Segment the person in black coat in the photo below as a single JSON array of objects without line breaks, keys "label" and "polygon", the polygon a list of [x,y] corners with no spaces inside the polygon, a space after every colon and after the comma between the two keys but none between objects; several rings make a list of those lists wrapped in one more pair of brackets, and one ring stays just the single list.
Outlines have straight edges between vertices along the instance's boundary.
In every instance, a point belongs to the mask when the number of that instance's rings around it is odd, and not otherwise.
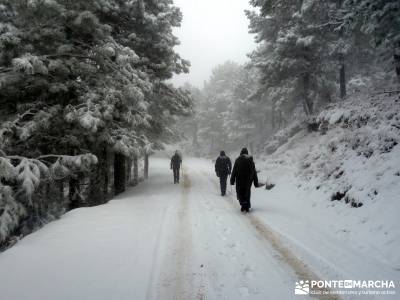
[{"label": "person in black coat", "polygon": [[180,183],[179,182],[180,178],[180,168],[182,163],[182,159],[178,151],[177,150],[173,156],[172,155],[170,167],[173,171],[174,179],[174,184]]},{"label": "person in black coat", "polygon": [[243,148],[239,156],[236,160],[234,164],[230,181],[231,185],[236,185],[236,189],[237,197],[240,203],[242,212],[244,211],[249,212],[251,205],[250,199],[251,197],[251,186],[254,182],[254,187],[259,187],[258,179],[257,174],[252,156],[248,156],[248,150],[245,148]]},{"label": "person in black coat", "polygon": [[227,185],[227,179],[228,177],[231,173],[232,166],[230,158],[226,155],[224,151],[221,151],[219,156],[216,161],[215,166],[215,171],[220,180],[221,195],[225,197]]}]

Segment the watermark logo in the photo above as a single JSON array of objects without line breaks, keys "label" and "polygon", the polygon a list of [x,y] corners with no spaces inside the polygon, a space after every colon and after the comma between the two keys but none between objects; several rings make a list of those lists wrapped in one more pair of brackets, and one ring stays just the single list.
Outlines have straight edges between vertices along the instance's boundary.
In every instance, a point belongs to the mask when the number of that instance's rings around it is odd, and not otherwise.
[{"label": "watermark logo", "polygon": [[303,280],[295,283],[295,295],[368,295],[396,295],[396,286],[394,281],[390,280],[321,280]]},{"label": "watermark logo", "polygon": [[308,280],[306,281],[302,281],[296,282],[295,291],[295,295],[308,295],[310,292],[310,284]]}]

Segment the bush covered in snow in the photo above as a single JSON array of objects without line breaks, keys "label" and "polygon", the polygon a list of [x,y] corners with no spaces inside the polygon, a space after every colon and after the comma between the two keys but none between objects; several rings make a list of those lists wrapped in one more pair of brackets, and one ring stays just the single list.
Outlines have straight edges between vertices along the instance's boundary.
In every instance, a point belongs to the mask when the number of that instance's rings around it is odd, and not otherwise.
[{"label": "bush covered in snow", "polygon": [[12,187],[0,184],[0,244],[9,236],[11,232],[19,226],[21,218],[26,217],[26,211],[23,205],[15,200],[13,193]]},{"label": "bush covered in snow", "polygon": [[9,235],[14,230],[19,226],[22,218],[26,217],[27,212],[31,212],[37,207],[33,200],[34,194],[43,182],[53,182],[73,176],[80,172],[89,172],[91,167],[97,163],[97,158],[90,154],[74,156],[44,156],[37,159],[29,159],[24,157],[12,156],[6,156],[3,152],[0,156],[0,243],[4,241]]},{"label": "bush covered in snow", "polygon": [[274,135],[265,143],[264,148],[265,153],[270,154],[274,153],[277,149],[289,141],[289,139],[296,135],[298,133],[303,129],[304,129],[305,123],[305,122],[300,121],[296,122],[295,122],[291,125],[279,131]]},{"label": "bush covered in snow", "polygon": [[357,96],[348,101],[332,104],[305,124],[303,124],[301,130],[295,130],[300,134],[292,135],[293,129],[289,128],[277,134],[271,141],[267,142],[266,153],[275,152],[268,160],[271,168],[275,168],[280,161],[284,165],[294,161],[297,169],[296,176],[305,182],[301,185],[307,188],[326,191],[326,200],[341,201],[357,208],[379,199],[392,199],[394,189],[400,194],[400,98],[398,94],[382,94],[373,96]]}]

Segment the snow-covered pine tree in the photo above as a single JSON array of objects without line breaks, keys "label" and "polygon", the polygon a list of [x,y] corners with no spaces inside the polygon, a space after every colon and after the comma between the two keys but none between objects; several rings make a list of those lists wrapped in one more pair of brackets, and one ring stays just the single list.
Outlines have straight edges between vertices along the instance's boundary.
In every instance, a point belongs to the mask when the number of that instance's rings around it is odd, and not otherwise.
[{"label": "snow-covered pine tree", "polygon": [[184,117],[179,120],[180,126],[180,134],[181,138],[185,141],[184,147],[188,153],[192,153],[194,156],[199,157],[202,153],[202,148],[199,142],[199,138],[200,120],[201,122],[200,114],[205,108],[206,99],[202,90],[188,83],[183,85],[183,89],[190,93],[190,95],[193,100],[193,114],[190,116]]},{"label": "snow-covered pine tree", "polygon": [[353,33],[360,29],[366,34],[370,36],[372,41],[379,51],[381,58],[389,68],[389,70],[394,70],[399,82],[400,80],[400,2],[397,0],[345,0],[343,8],[344,12],[343,21],[344,25]]},{"label": "snow-covered pine tree", "polygon": [[241,147],[247,146],[252,154],[260,144],[260,139],[264,140],[266,136],[271,133],[270,129],[267,125],[268,107],[264,107],[257,95],[256,91],[259,83],[259,70],[248,66],[242,66],[237,80],[233,88],[232,108],[232,112],[229,123],[230,130],[228,137],[232,144],[231,149],[232,148],[236,150]]},{"label": "snow-covered pine tree", "polygon": [[105,148],[127,156],[149,151],[152,143],[159,143],[158,129],[173,130],[172,118],[158,119],[166,110],[153,102],[160,94],[173,115],[188,112],[192,103],[185,93],[166,85],[164,81],[176,73],[187,71],[189,64],[175,53],[173,48],[179,43],[172,33],[172,28],[180,25],[182,17],[179,10],[169,0],[155,1],[150,0],[128,1],[112,0],[100,1],[84,0],[70,1],[62,0],[46,1],[0,0],[0,117],[1,121],[0,136],[0,148],[9,155],[14,167],[38,157],[49,167],[59,162],[59,158],[102,153]]},{"label": "snow-covered pine tree", "polygon": [[[186,137],[190,139],[191,145],[186,147],[197,155],[215,155],[223,149],[227,151],[237,150],[242,147],[247,146],[254,150],[258,143],[258,138],[265,128],[265,111],[259,104],[253,94],[258,82],[258,71],[229,61],[213,68],[212,75],[202,90],[189,86],[187,88],[191,93],[193,98],[196,99],[195,114],[194,118],[184,118],[181,120],[182,124],[182,130]],[[253,101],[248,100],[252,95]]]},{"label": "snow-covered pine tree", "polygon": [[[2,78],[2,102],[6,114],[23,113],[25,109],[30,109],[32,119],[35,112],[41,113],[50,106],[57,107],[57,113],[52,119],[53,125],[68,122],[67,126],[49,126],[48,134],[43,134],[43,127],[39,134],[40,143],[31,136],[25,138],[25,148],[29,151],[34,148],[33,144],[38,144],[42,147],[41,152],[63,152],[65,148],[72,154],[83,149],[93,150],[100,143],[110,144],[117,151],[127,154],[147,144],[146,131],[154,132],[148,121],[155,118],[148,113],[150,94],[158,93],[163,85],[160,81],[171,77],[173,73],[187,71],[188,63],[180,58],[172,49],[179,42],[172,34],[172,27],[180,25],[181,13],[167,1],[76,1],[38,1],[3,1],[2,10],[7,12],[7,21],[3,25],[3,44],[2,69],[5,74]],[[180,92],[169,86],[164,96],[173,99],[182,99],[182,103],[176,103],[175,113],[179,113],[181,109],[186,111],[191,102]],[[52,142],[60,136],[65,138],[56,145]],[[14,40],[11,44],[5,36],[12,36]],[[19,101],[9,101],[16,96]],[[58,146],[62,149],[52,149]]]},{"label": "snow-covered pine tree", "polygon": [[252,64],[260,69],[262,76],[258,94],[266,100],[276,114],[290,115],[300,107],[302,107],[306,115],[310,115],[325,103],[330,101],[333,93],[332,79],[334,66],[333,61],[330,55],[331,50],[329,46],[332,33],[327,26],[320,26],[330,21],[330,12],[333,4],[329,1],[282,1],[267,0],[263,1],[253,1],[249,2],[260,12],[247,12],[250,23],[250,32],[256,33],[256,40],[259,44],[258,49],[251,54]]},{"label": "snow-covered pine tree", "polygon": [[229,123],[231,119],[232,109],[234,101],[233,96],[234,87],[239,78],[241,66],[236,63],[228,61],[218,66],[217,66],[212,70],[212,74],[209,80],[205,83],[203,91],[206,99],[205,108],[201,114],[201,122],[199,136],[206,144],[208,154],[218,153],[222,149],[226,149],[230,146],[228,137],[231,130]]}]

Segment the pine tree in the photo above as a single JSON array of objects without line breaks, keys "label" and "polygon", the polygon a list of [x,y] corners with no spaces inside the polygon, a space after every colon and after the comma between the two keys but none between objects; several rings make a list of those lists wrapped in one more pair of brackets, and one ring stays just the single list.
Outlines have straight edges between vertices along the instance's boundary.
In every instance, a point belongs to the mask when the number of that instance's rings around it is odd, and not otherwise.
[{"label": "pine tree", "polygon": [[[19,154],[28,154],[38,144],[40,153],[63,153],[67,150],[71,154],[80,153],[83,149],[92,150],[104,143],[127,155],[149,143],[146,133],[155,133],[149,121],[158,118],[163,109],[149,111],[150,99],[156,99],[159,93],[170,100],[175,113],[186,112],[190,107],[190,100],[181,92],[165,85],[162,81],[171,77],[173,73],[187,71],[188,63],[180,58],[172,49],[179,42],[172,34],[172,28],[179,25],[182,17],[178,9],[168,1],[85,1],[3,1],[2,10],[7,17],[2,27],[1,43],[2,53],[2,79],[1,102],[5,115],[26,114],[15,136],[16,140],[24,139],[24,149],[18,149]],[[35,121],[39,114],[51,115],[38,125]],[[64,137],[58,144],[53,143],[60,137]]]},{"label": "pine tree", "polygon": [[372,41],[380,52],[381,60],[394,71],[400,82],[400,4],[398,0],[346,0],[344,3],[344,11],[343,22],[345,27],[353,33],[360,28],[366,34],[372,37]]},{"label": "pine tree", "polygon": [[260,9],[259,13],[247,12],[250,22],[251,32],[257,34],[258,49],[251,54],[252,64],[260,69],[262,76],[259,94],[269,102],[275,114],[291,114],[301,105],[306,115],[310,115],[325,103],[330,101],[333,93],[332,79],[333,61],[330,57],[329,40],[332,34],[322,25],[329,21],[329,14],[332,3],[317,1],[278,1],[266,0],[264,1],[250,1],[253,6]]},{"label": "pine tree", "polygon": [[[143,0],[135,1],[107,0],[103,1],[83,0],[72,1],[62,0],[47,1],[39,0],[0,0],[0,128],[0,148],[3,162],[11,165],[24,179],[14,178],[8,186],[18,186],[14,193],[22,189],[28,197],[46,176],[54,176],[59,173],[63,176],[84,170],[87,165],[79,167],[75,164],[84,161],[94,164],[96,159],[92,154],[97,154],[106,148],[126,156],[136,156],[162,146],[160,142],[169,142],[168,138],[174,136],[174,115],[186,114],[191,112],[191,101],[187,94],[165,83],[174,73],[188,72],[189,63],[179,57],[174,48],[179,42],[172,32],[173,27],[179,26],[182,18],[180,11],[168,0]],[[12,202],[7,195],[7,204]]]},{"label": "pine tree", "polygon": [[258,71],[229,61],[213,68],[212,74],[202,90],[189,86],[192,96],[196,100],[195,113],[195,117],[183,120],[183,129],[186,136],[190,136],[192,141],[192,146],[188,148],[197,155],[201,154],[208,155],[214,155],[223,149],[227,151],[236,150],[241,147],[247,146],[254,150],[259,142],[258,138],[265,130],[265,110],[260,108],[260,104],[254,96],[254,91],[258,83]]}]

